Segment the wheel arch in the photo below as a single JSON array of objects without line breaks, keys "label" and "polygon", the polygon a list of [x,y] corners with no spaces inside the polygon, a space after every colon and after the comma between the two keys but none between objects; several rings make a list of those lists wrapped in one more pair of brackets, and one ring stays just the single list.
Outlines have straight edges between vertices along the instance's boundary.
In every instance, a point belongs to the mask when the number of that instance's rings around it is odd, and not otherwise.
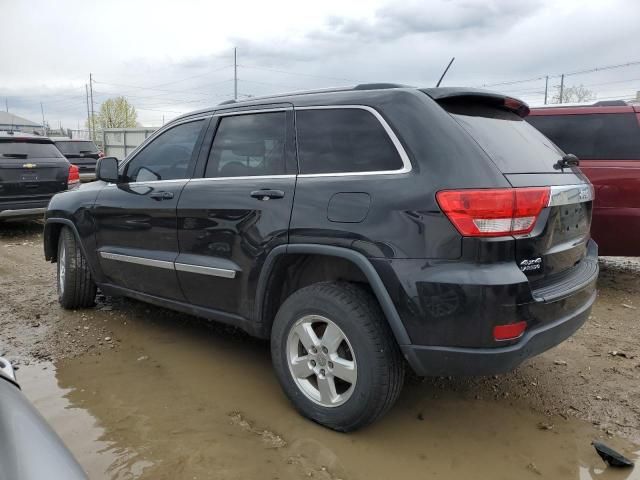
[{"label": "wheel arch", "polygon": [[263,265],[257,285],[254,310],[257,327],[260,337],[269,338],[275,312],[270,311],[268,298],[272,283],[277,283],[281,280],[277,276],[283,272],[283,263],[287,265],[287,260],[300,255],[312,255],[330,257],[344,260],[353,266],[364,278],[378,302],[398,344],[407,345],[411,343],[407,332],[402,322],[395,306],[382,280],[369,260],[359,252],[346,248],[327,245],[305,244],[289,244],[276,247],[268,255]]},{"label": "wheel arch", "polygon": [[46,220],[44,228],[43,237],[45,259],[52,262],[58,261],[57,260],[58,245],[61,231],[64,226],[68,226],[73,233],[80,248],[85,258],[88,258],[86,254],[85,247],[75,225],[71,220],[62,218],[50,218]]}]

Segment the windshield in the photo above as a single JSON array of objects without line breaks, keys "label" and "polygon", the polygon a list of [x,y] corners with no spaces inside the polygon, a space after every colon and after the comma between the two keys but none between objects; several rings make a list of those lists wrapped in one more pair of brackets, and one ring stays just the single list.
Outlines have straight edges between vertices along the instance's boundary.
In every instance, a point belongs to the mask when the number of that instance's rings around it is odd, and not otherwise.
[{"label": "windshield", "polygon": [[63,156],[53,143],[40,141],[12,139],[0,139],[0,159],[3,160],[14,158],[22,159],[27,158],[64,158]]},{"label": "windshield", "polygon": [[546,137],[515,113],[493,107],[482,105],[473,105],[451,104],[443,106],[453,117],[471,136],[490,157],[503,173],[523,173],[558,172],[552,167],[564,154]]},{"label": "windshield", "polygon": [[56,145],[61,152],[66,155],[71,155],[85,153],[97,153],[98,149],[95,144],[91,141],[57,141]]}]

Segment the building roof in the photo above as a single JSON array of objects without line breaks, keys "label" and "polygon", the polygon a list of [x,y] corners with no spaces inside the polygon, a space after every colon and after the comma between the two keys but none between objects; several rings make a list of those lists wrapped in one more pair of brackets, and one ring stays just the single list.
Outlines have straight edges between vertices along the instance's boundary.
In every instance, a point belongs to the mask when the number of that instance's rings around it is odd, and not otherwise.
[{"label": "building roof", "polygon": [[36,123],[24,118],[5,111],[0,111],[0,125],[10,125],[28,127],[36,127],[41,128],[41,124]]}]

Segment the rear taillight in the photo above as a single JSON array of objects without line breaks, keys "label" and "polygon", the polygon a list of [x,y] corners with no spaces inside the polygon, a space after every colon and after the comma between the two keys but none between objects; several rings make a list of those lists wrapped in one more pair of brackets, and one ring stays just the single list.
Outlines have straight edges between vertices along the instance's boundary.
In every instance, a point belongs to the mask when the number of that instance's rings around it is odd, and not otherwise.
[{"label": "rear taillight", "polygon": [[495,237],[507,235],[524,234],[531,232],[540,213],[548,204],[550,193],[550,187],[530,187],[526,188],[515,188],[464,190],[449,190],[441,191],[436,194],[437,202],[444,213],[463,236],[474,237]]},{"label": "rear taillight", "polygon": [[79,168],[75,165],[74,164],[70,164],[69,168],[68,185],[68,189],[74,188],[79,185],[80,179]]}]

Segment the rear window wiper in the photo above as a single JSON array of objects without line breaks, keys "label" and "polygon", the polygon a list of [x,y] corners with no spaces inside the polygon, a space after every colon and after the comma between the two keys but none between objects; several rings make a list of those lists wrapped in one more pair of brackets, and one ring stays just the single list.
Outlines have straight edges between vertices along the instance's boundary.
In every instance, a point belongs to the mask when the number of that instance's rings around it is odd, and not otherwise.
[{"label": "rear window wiper", "polygon": [[95,153],[94,151],[90,150],[82,150],[78,153]]},{"label": "rear window wiper", "polygon": [[572,154],[566,154],[552,166],[556,169],[562,169],[574,166],[579,166],[579,158]]},{"label": "rear window wiper", "polygon": [[2,155],[3,157],[14,158],[28,158],[28,155],[24,153],[3,153]]}]

